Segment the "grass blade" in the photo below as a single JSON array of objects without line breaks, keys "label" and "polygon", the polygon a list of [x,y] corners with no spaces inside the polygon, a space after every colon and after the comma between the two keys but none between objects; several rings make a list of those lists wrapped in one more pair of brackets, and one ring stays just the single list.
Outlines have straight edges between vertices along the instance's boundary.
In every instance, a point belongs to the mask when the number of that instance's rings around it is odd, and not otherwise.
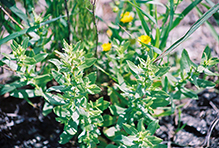
[{"label": "grass blade", "polygon": [[[160,45],[160,49],[162,50],[166,45],[166,42],[169,35],[170,30],[171,32],[171,27],[173,22],[174,12],[174,4],[173,0],[170,0],[170,16],[169,20],[168,27],[163,27],[161,34],[163,34]],[[162,33],[164,30],[164,34]]]},{"label": "grass blade", "polygon": [[[205,24],[208,28],[214,38],[216,39],[217,43],[219,43],[219,34],[218,36],[217,32],[211,24],[207,21],[206,20]],[[199,16],[202,16],[203,15],[199,8],[197,6],[196,8]]]},{"label": "grass blade", "polygon": [[57,20],[63,17],[64,17],[66,16],[61,16],[56,18],[40,23],[39,25],[23,29],[23,30],[16,32],[13,33],[0,40],[0,45],[1,45],[6,42],[17,37],[27,33],[30,32],[32,32],[36,29],[44,25],[48,24]]},{"label": "grass blade", "polygon": [[181,17],[178,17],[175,19],[171,28],[171,30],[176,27],[185,16],[198,4],[203,0],[196,0],[193,2],[185,9],[184,10],[181,15]]},{"label": "grass blade", "polygon": [[[132,5],[135,7],[138,14],[140,20],[144,29],[145,33],[151,37],[150,29],[149,28],[145,20],[144,21],[144,17],[139,9],[138,10],[136,6],[137,5]],[[136,1],[134,0],[134,3],[136,4]],[[152,40],[153,40],[153,39],[152,38]]]},{"label": "grass blade", "polygon": [[193,26],[189,29],[185,35],[178,40],[167,49],[159,56],[156,58],[154,62],[158,61],[160,59],[172,51],[184,41],[194,32],[210,17],[219,9],[219,3],[217,4],[204,14]]}]

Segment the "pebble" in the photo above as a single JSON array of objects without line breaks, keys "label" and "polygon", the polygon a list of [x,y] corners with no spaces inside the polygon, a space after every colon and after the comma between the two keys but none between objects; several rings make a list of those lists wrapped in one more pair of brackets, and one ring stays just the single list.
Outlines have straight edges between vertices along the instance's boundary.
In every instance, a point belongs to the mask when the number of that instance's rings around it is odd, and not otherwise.
[{"label": "pebble", "polygon": [[201,134],[201,135],[205,135],[206,134],[208,129],[206,121],[202,119],[201,121],[199,118],[196,118],[192,116],[182,113],[181,120],[182,124],[186,124],[186,127],[191,128],[195,130]]},{"label": "pebble", "polygon": [[37,141],[40,141],[41,139],[41,137],[40,136],[36,136]]},{"label": "pebble", "polygon": [[35,148],[41,148],[42,146],[42,144],[41,143],[37,143],[33,146],[35,146]]},{"label": "pebble", "polygon": [[45,145],[46,145],[50,142],[47,140],[42,143]]},{"label": "pebble", "polygon": [[202,137],[198,137],[193,134],[188,132],[183,129],[184,130],[180,130],[179,133],[178,131],[174,138],[174,142],[185,147],[188,146],[197,146],[201,145],[204,140],[204,138]]}]

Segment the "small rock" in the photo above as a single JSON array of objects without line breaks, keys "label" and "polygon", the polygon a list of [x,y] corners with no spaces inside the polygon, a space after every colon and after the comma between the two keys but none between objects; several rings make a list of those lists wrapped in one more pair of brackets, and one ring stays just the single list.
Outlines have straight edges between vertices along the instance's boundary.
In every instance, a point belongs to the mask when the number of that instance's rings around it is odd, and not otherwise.
[{"label": "small rock", "polygon": [[45,145],[46,145],[50,142],[47,140],[42,143]]},{"label": "small rock", "polygon": [[186,127],[192,129],[193,129],[198,132],[202,135],[205,135],[206,134],[208,129],[206,121],[202,119],[202,120],[195,118],[189,115],[183,114],[182,112],[181,120],[182,124],[186,124]]},{"label": "small rock", "polygon": [[40,136],[36,136],[36,140],[39,141],[41,140],[41,137]]},{"label": "small rock", "polygon": [[37,143],[33,146],[35,146],[35,148],[41,148],[43,145],[41,143]]},{"label": "small rock", "polygon": [[202,137],[198,137],[193,134],[188,132],[183,129],[184,130],[182,130],[178,132],[177,133],[174,138],[174,142],[180,145],[185,146],[197,146],[201,145],[204,140],[204,138]]}]

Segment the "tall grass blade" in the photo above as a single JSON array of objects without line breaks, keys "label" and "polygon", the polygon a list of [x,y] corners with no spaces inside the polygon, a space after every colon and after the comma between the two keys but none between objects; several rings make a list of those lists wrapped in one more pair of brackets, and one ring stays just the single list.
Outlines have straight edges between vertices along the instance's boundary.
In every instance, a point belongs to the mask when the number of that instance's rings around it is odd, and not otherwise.
[{"label": "tall grass blade", "polygon": [[[164,27],[165,30],[161,30],[165,32],[164,33],[161,40],[160,49],[162,50],[166,45],[167,39],[169,35],[170,30],[171,32],[171,27],[173,22],[174,12],[174,4],[173,0],[170,0],[170,13],[169,22],[167,27]],[[162,32],[161,33],[162,35]]]},{"label": "tall grass blade", "polygon": [[17,37],[30,32],[34,32],[35,30],[36,29],[44,25],[48,24],[57,20],[63,17],[67,17],[65,16],[61,16],[56,18],[40,23],[39,25],[23,29],[23,30],[16,32],[13,33],[0,40],[0,45],[1,45],[6,42]]},{"label": "tall grass blade", "polygon": [[[205,24],[208,28],[212,35],[215,39],[217,42],[218,44],[219,42],[219,36],[217,32],[214,28],[209,22],[210,21],[206,21]],[[199,16],[202,16],[203,14],[199,8],[197,6],[196,8]]]},{"label": "tall grass blade", "polygon": [[181,15],[181,17],[178,17],[175,19],[171,28],[171,30],[176,27],[185,16],[195,7],[197,6],[195,5],[197,5],[203,0],[195,0],[195,1],[191,3],[187,8],[186,6],[186,10],[185,8]]},{"label": "tall grass blade", "polygon": [[185,35],[178,40],[167,49],[159,56],[156,58],[154,62],[158,61],[160,59],[172,51],[184,41],[193,33],[209,18],[210,17],[218,10],[219,10],[219,3],[217,4],[204,14],[193,26],[189,29]]}]

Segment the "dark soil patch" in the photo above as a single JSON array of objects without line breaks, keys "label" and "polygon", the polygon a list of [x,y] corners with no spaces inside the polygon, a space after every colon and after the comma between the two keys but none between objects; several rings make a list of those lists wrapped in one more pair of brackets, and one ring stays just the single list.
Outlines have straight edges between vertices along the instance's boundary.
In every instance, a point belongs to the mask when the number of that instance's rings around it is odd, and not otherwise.
[{"label": "dark soil patch", "polygon": [[[163,144],[164,143],[168,144],[169,147],[205,147],[218,148],[219,146],[219,94],[214,91],[206,90],[198,94],[200,99],[196,100],[188,100],[185,106],[181,110],[181,114],[176,113],[173,115],[160,118],[160,123],[161,127],[156,133],[156,135],[164,140]],[[183,126],[184,124],[184,128],[183,128],[177,132],[177,128]]]},{"label": "dark soil patch", "polygon": [[[40,108],[35,108],[30,105],[24,100],[16,98],[11,97],[5,98],[1,97],[0,100],[0,148],[7,148],[16,147],[14,148],[22,147],[27,148],[25,147],[31,148],[29,147],[39,148],[44,147],[42,148],[72,147],[70,143],[63,145],[58,144],[59,136],[62,132],[63,126],[55,120],[55,116],[52,112],[48,116],[44,117]],[[43,98],[35,98],[30,100],[38,107],[43,107]]]}]

